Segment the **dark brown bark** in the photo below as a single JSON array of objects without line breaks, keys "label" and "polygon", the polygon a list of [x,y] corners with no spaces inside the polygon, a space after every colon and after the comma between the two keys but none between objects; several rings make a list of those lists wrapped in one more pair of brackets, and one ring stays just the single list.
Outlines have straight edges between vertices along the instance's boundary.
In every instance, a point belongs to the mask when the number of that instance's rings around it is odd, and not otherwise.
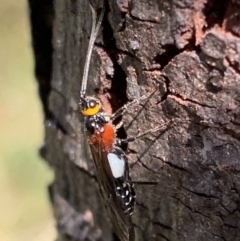
[{"label": "dark brown bark", "polygon": [[[173,125],[159,132],[147,136],[128,145],[126,149],[131,167],[132,179],[140,181],[159,181],[159,186],[136,185],[137,202],[133,219],[137,241],[160,240],[183,241],[220,240],[231,241],[240,239],[240,99],[240,1],[188,0],[144,0],[118,1],[108,0],[102,31],[97,40],[91,62],[88,90],[90,94],[98,93],[108,111],[114,111],[129,100],[134,99],[144,94],[156,83],[160,84],[159,89],[146,104],[130,109],[123,118],[124,127],[119,134],[120,137],[135,135],[169,120],[173,120]],[[37,75],[42,96],[46,119],[46,144],[42,154],[55,172],[55,181],[49,188],[58,230],[58,240],[117,240],[113,235],[99,191],[84,129],[84,121],[79,111],[79,93],[85,58],[91,27],[91,14],[88,0],[55,1],[54,7],[51,1],[29,1],[32,15],[31,21],[36,63]],[[53,24],[49,24],[53,7],[55,12]],[[51,29],[53,34],[51,49]],[[44,43],[48,46],[46,51]],[[40,22],[41,26],[35,23]]]}]

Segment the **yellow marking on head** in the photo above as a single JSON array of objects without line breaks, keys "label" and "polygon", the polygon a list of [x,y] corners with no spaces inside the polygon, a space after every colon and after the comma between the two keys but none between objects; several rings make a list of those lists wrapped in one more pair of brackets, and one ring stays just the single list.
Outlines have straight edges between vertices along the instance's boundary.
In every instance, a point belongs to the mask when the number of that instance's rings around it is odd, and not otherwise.
[{"label": "yellow marking on head", "polygon": [[89,107],[81,111],[84,116],[91,116],[95,115],[100,112],[101,107],[99,103],[98,103],[93,107]]},{"label": "yellow marking on head", "polygon": [[93,116],[99,113],[101,108],[101,105],[98,99],[92,98],[88,98],[82,107],[81,111],[84,116]]}]

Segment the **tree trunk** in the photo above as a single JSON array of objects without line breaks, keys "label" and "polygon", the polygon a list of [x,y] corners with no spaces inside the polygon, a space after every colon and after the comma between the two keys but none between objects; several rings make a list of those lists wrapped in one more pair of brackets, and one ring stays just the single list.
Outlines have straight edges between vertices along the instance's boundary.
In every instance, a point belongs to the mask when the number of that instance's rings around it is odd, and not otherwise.
[{"label": "tree trunk", "polygon": [[[136,241],[162,240],[181,241],[220,240],[231,241],[240,239],[240,77],[240,1],[197,0],[193,1],[179,0],[116,0],[107,0],[107,8],[101,30],[94,48],[89,74],[88,93],[100,97],[107,111],[112,113],[130,100],[140,97],[158,83],[160,88],[148,100],[128,110],[122,118],[124,124],[118,137],[135,136],[170,120],[172,124],[133,142],[126,147],[132,179],[136,181],[157,181],[159,185],[136,185],[137,201],[132,219],[134,224]],[[45,114],[46,145],[40,151],[55,173],[55,180],[49,189],[58,231],[58,241],[77,240],[100,240],[104,241],[117,240],[113,233],[98,187],[95,175],[95,171],[84,128],[84,120],[79,109],[79,92],[91,27],[91,13],[88,0],[56,1],[29,0],[33,42],[36,65],[36,76],[38,81]]]}]

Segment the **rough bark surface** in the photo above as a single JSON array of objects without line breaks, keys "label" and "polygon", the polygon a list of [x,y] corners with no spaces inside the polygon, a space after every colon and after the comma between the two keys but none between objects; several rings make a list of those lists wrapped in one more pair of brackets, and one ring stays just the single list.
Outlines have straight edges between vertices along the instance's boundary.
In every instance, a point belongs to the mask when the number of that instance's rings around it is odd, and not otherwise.
[{"label": "rough bark surface", "polygon": [[[160,131],[146,136],[128,145],[126,149],[131,167],[132,179],[140,181],[158,181],[159,185],[152,186],[142,185],[136,186],[137,202],[133,219],[137,241],[165,240],[170,241],[196,241],[217,240],[232,241],[240,239],[240,67],[240,1],[192,0],[116,0],[108,0],[102,30],[95,45],[91,63],[88,90],[89,94],[98,94],[108,112],[113,112],[128,101],[137,98],[147,92],[155,83],[159,83],[159,89],[147,102],[129,110],[123,118],[124,127],[119,134],[120,137],[136,135],[169,120],[173,121],[172,125]],[[79,111],[79,94],[82,74],[91,27],[91,13],[88,0],[50,1],[30,1],[31,21],[37,73],[46,119],[46,143],[41,152],[55,173],[55,180],[49,189],[58,230],[58,241],[75,240],[102,240],[106,241],[115,240],[99,191],[84,129],[84,121]]]}]

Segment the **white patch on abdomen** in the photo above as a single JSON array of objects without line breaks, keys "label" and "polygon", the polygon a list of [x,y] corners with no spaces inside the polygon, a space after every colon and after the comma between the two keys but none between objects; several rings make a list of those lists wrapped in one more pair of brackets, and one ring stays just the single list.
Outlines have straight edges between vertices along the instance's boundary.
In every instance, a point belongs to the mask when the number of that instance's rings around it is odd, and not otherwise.
[{"label": "white patch on abdomen", "polygon": [[119,178],[123,176],[124,175],[125,167],[125,162],[124,158],[122,158],[118,156],[114,153],[109,152],[107,156],[108,160],[112,173],[113,177],[115,178]]}]

